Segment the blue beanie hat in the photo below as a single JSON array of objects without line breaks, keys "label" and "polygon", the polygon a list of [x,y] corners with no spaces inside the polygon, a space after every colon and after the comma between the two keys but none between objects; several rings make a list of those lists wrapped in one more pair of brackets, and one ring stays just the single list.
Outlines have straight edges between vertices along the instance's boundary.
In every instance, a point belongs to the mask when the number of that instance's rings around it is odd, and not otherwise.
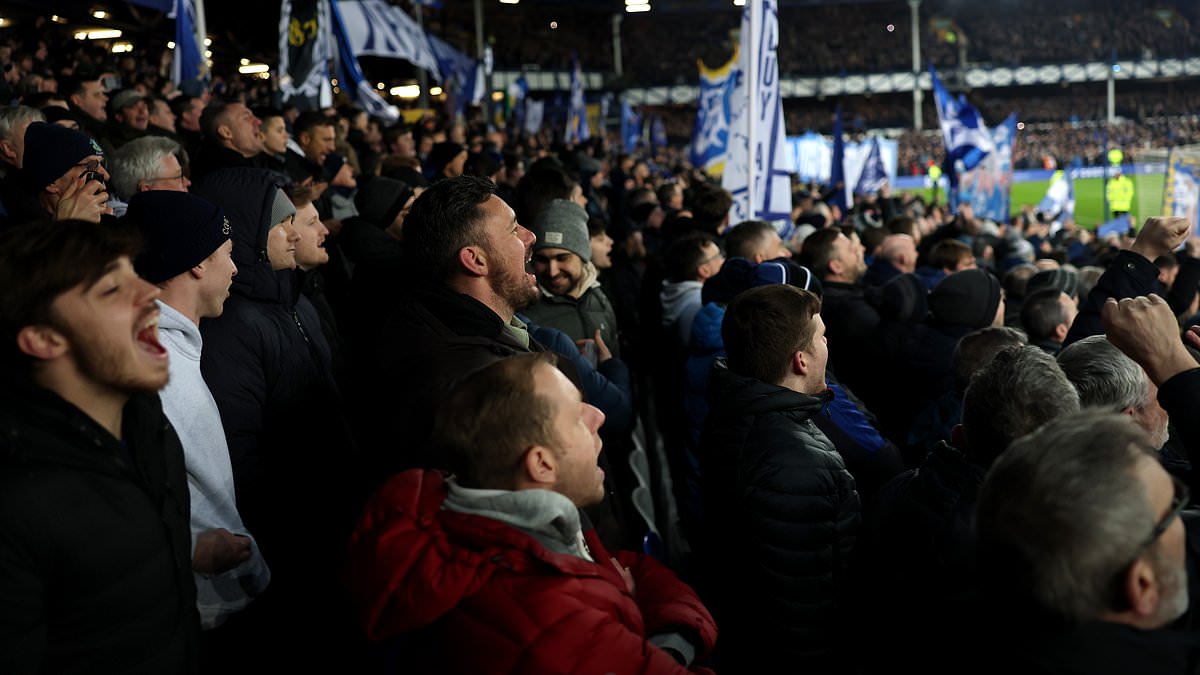
[{"label": "blue beanie hat", "polygon": [[42,189],[61,177],[72,167],[87,157],[94,155],[103,155],[103,151],[95,141],[81,132],[58,125],[41,122],[34,122],[29,125],[25,134],[25,148],[23,168],[35,187]]},{"label": "blue beanie hat", "polygon": [[144,250],[135,260],[135,270],[148,282],[158,284],[185,272],[209,257],[230,238],[231,226],[222,209],[200,197],[184,192],[158,190],[139,192],[132,197],[122,223],[127,222],[140,230],[145,240]]}]

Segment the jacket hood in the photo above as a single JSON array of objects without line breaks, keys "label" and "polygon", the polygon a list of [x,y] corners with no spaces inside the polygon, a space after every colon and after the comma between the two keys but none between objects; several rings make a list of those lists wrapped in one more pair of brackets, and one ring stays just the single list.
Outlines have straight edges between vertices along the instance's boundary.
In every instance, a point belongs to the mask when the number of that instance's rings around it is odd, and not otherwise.
[{"label": "jacket hood", "polygon": [[740,375],[728,369],[725,357],[718,357],[714,362],[709,384],[709,400],[719,402],[722,409],[735,415],[760,415],[764,413],[794,411],[810,417],[817,414],[832,398],[832,392],[828,389],[817,395],[809,395]]},{"label": "jacket hood", "polygon": [[698,311],[693,321],[691,335],[690,351],[694,354],[713,354],[723,352],[724,348],[721,328],[725,311],[725,307],[719,303],[709,302]]},{"label": "jacket hood", "polygon": [[271,211],[277,191],[287,185],[287,177],[269,170],[253,168],[227,168],[210,173],[191,186],[191,192],[210,201],[223,209],[230,222],[233,245],[232,257],[239,270],[233,281],[232,290],[250,298],[282,301],[291,296],[291,278],[294,274],[289,270],[273,271],[267,255],[267,242],[269,231],[276,224],[271,222]]},{"label": "jacket hood", "polygon": [[678,320],[688,306],[695,306],[700,304],[700,296],[703,283],[699,281],[685,281],[679,282],[663,281],[660,297],[663,307],[663,324],[673,324]]}]

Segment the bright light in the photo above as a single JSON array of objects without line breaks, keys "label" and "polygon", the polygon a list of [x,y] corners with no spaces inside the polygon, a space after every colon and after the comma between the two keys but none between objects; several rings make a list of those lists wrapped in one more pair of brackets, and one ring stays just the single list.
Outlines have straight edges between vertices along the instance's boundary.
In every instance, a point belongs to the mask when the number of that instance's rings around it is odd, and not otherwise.
[{"label": "bright light", "polygon": [[888,24],[886,27],[887,32],[890,32],[888,33],[894,32],[895,28],[894,24]]},{"label": "bright light", "polygon": [[114,29],[108,29],[104,30],[84,31],[74,33],[74,38],[78,40],[93,40],[118,38],[122,36],[122,31]]},{"label": "bright light", "polygon": [[1121,68],[1119,64],[1112,64],[1112,69],[1114,73],[1119,72],[1120,72]]},{"label": "bright light", "polygon": [[339,86],[338,85],[338,81],[336,78],[332,78],[334,79],[331,79],[331,84],[335,87]]},{"label": "bright light", "polygon": [[744,6],[745,4],[745,0],[733,0],[733,4],[736,6]]},{"label": "bright light", "polygon": [[212,39],[206,37],[204,41],[204,45],[207,47],[211,46],[212,42]]},{"label": "bright light", "polygon": [[241,58],[240,61],[240,65],[244,66],[250,64],[250,60],[247,58]]},{"label": "bright light", "polygon": [[0,17],[0,27],[7,27],[11,25],[11,20],[7,18]]},{"label": "bright light", "polygon": [[[429,93],[432,96],[439,96],[443,94],[443,89],[439,86],[434,86],[430,88]],[[517,4],[513,2],[507,4]]]},{"label": "bright light", "polygon": [[556,21],[551,21],[549,25],[550,29],[555,31],[558,27],[558,22]]},{"label": "bright light", "polygon": [[505,95],[503,91],[493,91],[491,95],[491,99],[495,102],[499,102],[503,100]]},{"label": "bright light", "polygon": [[627,5],[624,10],[628,13],[635,13],[648,12],[651,10],[651,6],[648,4],[641,5]]},{"label": "bright light", "polygon": [[248,74],[267,73],[270,69],[270,65],[259,63],[247,63],[239,67],[239,73]]},{"label": "bright light", "polygon": [[502,4],[514,4],[512,5],[519,4],[519,0],[500,0],[498,1]]},{"label": "bright light", "polygon": [[625,0],[625,6],[631,6],[644,5],[649,4],[649,0]]},{"label": "bright light", "polygon": [[270,79],[270,73],[268,72],[258,73],[258,77],[264,80],[266,80]]},{"label": "bright light", "polygon": [[417,99],[420,95],[420,89],[419,85],[413,84],[411,85],[404,85],[392,87],[389,91],[390,94],[399,98],[408,99]]},{"label": "bright light", "polygon": [[66,23],[67,19],[57,14],[51,16],[51,20],[52,22],[61,24]]},{"label": "bright light", "polygon": [[1026,127],[1025,126],[1024,122],[1018,122],[1016,126],[1017,130],[1022,130]]},{"label": "bright light", "polygon": [[377,89],[381,90],[385,89],[385,85],[382,81],[376,84],[377,88]]},{"label": "bright light", "polygon": [[111,49],[112,53],[128,53],[133,51],[133,44],[126,42],[114,43]]},{"label": "bright light", "polygon": [[176,46],[174,41],[168,41],[167,46],[167,48],[171,50],[175,49],[175,45]]},{"label": "bright light", "polygon": [[92,16],[97,19],[104,19],[109,18],[110,15],[104,10],[95,10],[92,12]]}]

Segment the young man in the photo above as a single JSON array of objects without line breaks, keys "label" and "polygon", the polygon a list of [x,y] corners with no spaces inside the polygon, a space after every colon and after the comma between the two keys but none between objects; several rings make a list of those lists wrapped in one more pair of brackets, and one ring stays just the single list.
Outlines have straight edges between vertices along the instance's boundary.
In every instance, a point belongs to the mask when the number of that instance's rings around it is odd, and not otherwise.
[{"label": "young man", "polygon": [[156,394],[168,380],[168,354],[157,339],[159,289],[135,275],[132,259],[138,246],[125,227],[68,220],[17,227],[0,235],[0,322],[4,343],[2,354],[5,386],[0,394],[0,602],[0,672],[188,672],[194,668],[199,625],[192,571],[189,502],[183,452]]},{"label": "young man", "polygon": [[716,625],[693,591],[664,567],[646,556],[623,552],[611,557],[580,510],[604,499],[604,472],[596,465],[602,445],[598,432],[605,415],[582,400],[579,391],[554,365],[548,354],[523,354],[499,360],[464,379],[447,398],[435,421],[434,442],[445,451],[453,476],[414,468],[390,479],[368,505],[355,532],[346,577],[368,635],[374,640],[393,639],[421,630],[404,652],[405,666],[415,672],[470,673],[547,672],[688,673],[689,665],[704,657],[716,639]]}]

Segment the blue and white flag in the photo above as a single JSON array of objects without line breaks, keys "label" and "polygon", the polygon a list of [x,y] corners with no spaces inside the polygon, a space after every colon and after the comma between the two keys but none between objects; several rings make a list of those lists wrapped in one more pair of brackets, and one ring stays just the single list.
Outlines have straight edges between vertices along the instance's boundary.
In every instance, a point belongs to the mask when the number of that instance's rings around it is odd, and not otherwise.
[{"label": "blue and white flag", "polygon": [[1044,196],[1037,206],[1036,211],[1046,215],[1048,220],[1073,219],[1075,204],[1073,181],[1070,174],[1058,169],[1052,176]]},{"label": "blue and white flag", "polygon": [[861,195],[871,195],[879,192],[888,180],[888,174],[883,162],[878,139],[872,138],[870,149],[857,183],[854,192]]},{"label": "blue and white flag", "polygon": [[400,117],[399,109],[383,100],[373,85],[365,80],[357,60],[356,53],[352,47],[337,2],[330,2],[331,31],[334,39],[337,70],[342,87],[346,90],[359,106],[371,116],[380,118],[390,123],[397,121]]},{"label": "blue and white flag", "polygon": [[483,74],[483,63],[455,49],[447,43],[434,36],[430,35],[427,40],[437,62],[437,72],[443,83],[452,95],[455,112],[461,112],[468,103],[476,103],[483,99],[485,78]]},{"label": "blue and white flag", "polygon": [[957,99],[953,98],[938,78],[936,71],[931,63],[929,68],[934,96],[947,156],[947,166],[955,172],[970,171],[988,154],[994,150],[993,139],[977,110],[961,96]]},{"label": "blue and white flag", "polygon": [[545,101],[529,99],[527,98],[525,102],[525,112],[523,124],[523,130],[530,135],[534,135],[538,133],[542,126],[545,115]]},{"label": "blue and white flag", "polygon": [[733,195],[733,203],[729,216],[731,224],[754,219],[775,223],[782,232],[790,226],[792,156],[787,147],[780,94],[777,53],[779,37],[777,0],[747,0],[741,23],[741,43],[733,93],[731,97],[730,128],[727,157],[721,185]]},{"label": "blue and white flag", "polygon": [[328,66],[332,53],[330,33],[329,0],[282,0],[280,19],[280,57],[278,69],[278,78],[281,95],[284,102],[294,102],[301,111],[329,107],[333,102]]},{"label": "blue and white flag", "polygon": [[175,48],[172,61],[171,74],[172,81],[177,87],[182,82],[188,80],[208,80],[209,69],[204,55],[205,51],[206,28],[204,4],[203,0],[173,0],[172,16],[175,20]]},{"label": "blue and white flag", "polygon": [[701,60],[697,60],[700,76],[700,83],[697,113],[690,154],[691,163],[714,177],[723,173],[728,142],[730,113],[730,98],[735,80],[730,75],[738,61],[736,52],[727,64],[716,69],[708,69]]},{"label": "blue and white flag", "polygon": [[399,7],[390,5],[382,0],[338,0],[337,3],[353,55],[368,55],[403,59],[431,73],[439,74],[439,64],[429,40],[419,24]]},{"label": "blue and white flag", "polygon": [[652,119],[650,133],[650,141],[652,152],[656,152],[658,149],[665,148],[668,144],[668,138],[665,130],[665,126],[661,114],[655,114]]},{"label": "blue and white flag", "polygon": [[584,85],[580,63],[577,54],[573,54],[572,60],[573,64],[570,81],[570,98],[567,116],[567,121],[564,136],[564,143],[582,143],[590,140],[590,132],[584,95]]},{"label": "blue and white flag", "polygon": [[[829,188],[832,192],[831,205],[836,206],[845,214],[848,206],[845,166],[845,143],[841,107],[839,103],[836,108],[833,136],[833,144]],[[840,183],[842,188],[837,189]]]},{"label": "blue and white flag", "polygon": [[[951,209],[956,209],[960,203],[970,204],[976,217],[989,219],[999,223],[1007,222],[1010,214],[1012,175],[1012,150],[1017,131],[1017,113],[1012,113],[1006,120],[992,129],[993,150],[973,169],[962,173],[949,192]],[[1073,212],[1073,198],[1070,206]],[[1052,227],[1052,233],[1057,229]]]},{"label": "blue and white flag", "polygon": [[623,148],[625,152],[629,153],[637,150],[640,143],[642,122],[640,115],[636,112],[630,104],[627,98],[622,97],[621,134]]}]

